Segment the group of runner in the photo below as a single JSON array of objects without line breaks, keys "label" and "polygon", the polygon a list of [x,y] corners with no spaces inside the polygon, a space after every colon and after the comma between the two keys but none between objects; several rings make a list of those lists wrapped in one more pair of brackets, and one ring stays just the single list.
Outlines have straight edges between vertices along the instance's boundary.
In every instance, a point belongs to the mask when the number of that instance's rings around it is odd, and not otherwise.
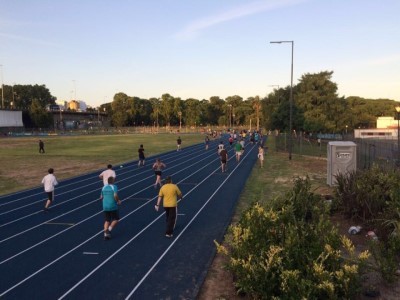
[{"label": "group of runner", "polygon": [[[163,206],[166,213],[166,227],[165,236],[172,238],[177,216],[177,205],[178,199],[182,199],[183,196],[177,185],[173,184],[171,176],[167,176],[163,186],[161,179],[162,175],[162,171],[166,168],[166,164],[158,157],[152,167],[156,177],[154,188],[160,187],[157,202],[154,209],[158,212],[161,201],[163,201]],[[111,232],[117,225],[119,221],[119,212],[118,207],[121,203],[118,193],[118,188],[115,184],[116,174],[111,164],[107,164],[107,169],[102,172],[99,177],[103,182],[103,187],[101,191],[100,198],[102,202],[104,215],[104,239],[107,240],[111,238]],[[42,183],[47,194],[48,198],[45,204],[44,211],[47,212],[54,199],[54,188],[58,183],[54,173],[54,169],[50,168],[47,175],[43,178]],[[241,133],[239,140],[233,132],[228,140],[236,140],[234,147],[237,162],[240,162],[240,158],[244,151],[245,145],[244,137]],[[220,157],[222,174],[227,171],[228,153],[222,140],[221,140],[217,148],[217,152]],[[145,151],[142,143],[138,150],[138,167],[145,166]],[[258,158],[260,162],[260,167],[263,167],[264,153],[264,149],[260,143],[258,153]],[[182,140],[178,136],[177,143],[177,151],[181,151]],[[206,151],[209,147],[210,139],[207,135],[205,139]],[[256,139],[258,143],[259,138],[250,140],[253,144]]]}]

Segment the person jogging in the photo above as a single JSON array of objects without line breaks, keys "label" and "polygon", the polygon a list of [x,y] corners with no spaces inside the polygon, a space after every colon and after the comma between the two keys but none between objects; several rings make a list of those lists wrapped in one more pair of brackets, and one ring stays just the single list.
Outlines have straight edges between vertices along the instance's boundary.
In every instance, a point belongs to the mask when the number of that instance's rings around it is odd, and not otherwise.
[{"label": "person jogging", "polygon": [[181,149],[182,139],[181,141],[180,135],[177,140],[177,151],[180,151]]},{"label": "person jogging", "polygon": [[138,150],[139,159],[138,163],[138,167],[143,166],[144,166],[145,162],[145,158],[143,145],[141,144]]},{"label": "person jogging", "polygon": [[162,185],[161,181],[162,171],[166,166],[163,162],[161,162],[160,158],[157,158],[155,163],[153,165],[152,169],[154,170],[156,177],[156,181],[154,185],[155,190],[156,189],[158,184],[159,184],[160,188]]},{"label": "person jogging", "polygon": [[39,153],[43,154],[44,152],[45,154],[44,146],[44,142],[41,140],[39,140]]},{"label": "person jogging", "polygon": [[119,221],[119,215],[118,206],[121,202],[118,196],[118,189],[116,185],[114,185],[114,177],[108,177],[107,185],[103,187],[101,192],[100,199],[102,201],[104,216],[104,239],[107,240],[111,238],[111,231],[115,228]]},{"label": "person jogging", "polygon": [[219,152],[221,163],[221,172],[223,173],[227,171],[227,167],[226,164],[227,166],[228,157],[228,153],[226,149],[222,149],[220,153]]},{"label": "person jogging", "polygon": [[44,190],[46,193],[48,198],[45,204],[44,211],[47,212],[48,212],[50,206],[54,200],[54,187],[59,184],[58,183],[56,178],[53,173],[54,173],[54,169],[53,168],[49,168],[51,169],[48,169],[48,175],[44,176],[43,180],[42,178],[42,183],[44,186]]},{"label": "person jogging", "polygon": [[99,178],[103,180],[103,182],[104,186],[108,184],[108,179],[109,177],[113,177],[115,181],[116,175],[116,174],[114,170],[112,169],[112,165],[110,164],[107,165],[107,170],[103,171],[99,176]]},{"label": "person jogging", "polygon": [[240,160],[240,158],[242,154],[242,149],[243,151],[242,145],[238,142],[236,142],[235,147],[236,157],[236,161],[239,162]]},{"label": "person jogging", "polygon": [[178,199],[183,199],[182,193],[176,184],[173,184],[170,176],[166,176],[165,183],[160,190],[156,205],[155,206],[155,210],[158,211],[162,199],[166,217],[166,227],[165,236],[169,238],[173,237],[173,231],[175,227],[177,218],[177,209]]}]

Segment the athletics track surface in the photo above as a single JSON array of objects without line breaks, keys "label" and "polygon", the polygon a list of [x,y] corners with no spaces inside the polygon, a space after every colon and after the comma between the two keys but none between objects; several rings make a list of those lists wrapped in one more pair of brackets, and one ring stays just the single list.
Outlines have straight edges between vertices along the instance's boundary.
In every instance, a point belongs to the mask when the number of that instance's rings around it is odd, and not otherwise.
[{"label": "athletics track surface", "polygon": [[55,191],[55,201],[48,214],[42,211],[46,196],[41,187],[0,197],[0,299],[195,299],[215,254],[214,240],[221,241],[231,220],[239,195],[257,159],[257,145],[246,144],[245,151],[239,164],[235,160],[234,150],[224,140],[229,153],[228,173],[221,173],[219,157],[216,150],[219,140],[211,141],[209,150],[205,151],[203,143],[184,148],[180,151],[171,151],[158,156],[167,166],[163,173],[163,178],[170,174],[183,193],[184,198],[178,205],[178,217],[173,239],[164,237],[165,217],[162,207],[158,213],[154,209],[158,192],[153,186],[155,179],[151,166],[156,157],[147,158],[145,167],[137,168],[137,161],[127,162],[122,169],[114,165],[117,175],[116,183],[122,203],[120,207],[120,223],[112,232],[112,240],[103,241],[103,218],[101,202],[99,198],[102,182],[98,177],[99,171],[61,181]]}]

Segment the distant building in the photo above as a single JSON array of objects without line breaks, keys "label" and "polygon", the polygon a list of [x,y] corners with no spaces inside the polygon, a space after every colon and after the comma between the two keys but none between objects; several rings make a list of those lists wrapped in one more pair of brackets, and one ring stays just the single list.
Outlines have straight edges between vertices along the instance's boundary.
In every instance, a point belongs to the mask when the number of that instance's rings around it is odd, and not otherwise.
[{"label": "distant building", "polygon": [[395,117],[378,117],[377,120],[377,128],[363,129],[355,129],[354,132],[354,137],[357,138],[363,138],[384,139],[397,139],[398,135],[397,127],[398,125],[398,121],[393,118]]},{"label": "distant building", "polygon": [[389,128],[397,128],[398,125],[397,120],[394,119],[394,117],[378,117],[377,120],[377,127],[378,129]]},{"label": "distant building", "polygon": [[79,102],[75,100],[72,100],[68,102],[68,109],[78,111],[80,108]]}]

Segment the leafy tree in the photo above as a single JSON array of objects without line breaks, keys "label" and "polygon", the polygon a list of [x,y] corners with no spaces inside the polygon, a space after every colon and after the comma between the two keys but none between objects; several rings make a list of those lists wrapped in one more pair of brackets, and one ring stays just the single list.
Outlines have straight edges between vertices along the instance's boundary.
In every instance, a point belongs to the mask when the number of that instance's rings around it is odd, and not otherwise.
[{"label": "leafy tree", "polygon": [[[276,130],[288,132],[290,127],[289,125],[290,117],[290,105],[289,101],[283,101],[278,107],[278,109],[272,114],[271,119],[271,129]],[[292,110],[292,130],[300,131],[303,130],[304,122],[304,117],[302,112],[295,103],[293,103]]]},{"label": "leafy tree", "polygon": [[331,81],[333,71],[324,71],[316,74],[309,74],[309,73],[302,75],[299,83],[296,88],[296,105],[304,111],[304,116],[305,120],[304,127],[305,131],[327,131],[331,132],[335,130],[335,124],[337,121],[335,118],[341,117],[333,114],[331,108],[334,107],[338,110],[338,106],[334,104],[338,100],[337,89],[337,84]]},{"label": "leafy tree", "polygon": [[219,118],[224,114],[225,108],[224,110],[225,105],[225,101],[219,97],[218,96],[214,96],[209,99],[209,106],[207,110],[207,120],[209,124],[214,125],[220,124],[220,125],[224,125],[227,123],[223,120],[221,124],[219,121]]},{"label": "leafy tree", "polygon": [[200,108],[200,104],[199,100],[191,98],[190,98],[185,101],[185,113],[186,123],[191,126],[193,126],[200,123],[200,112],[201,114]]},{"label": "leafy tree", "polygon": [[126,126],[128,123],[129,117],[131,113],[132,109],[131,102],[129,98],[126,94],[122,93],[117,93],[114,97],[113,101],[111,105],[113,113],[112,118],[113,125],[119,127]]},{"label": "leafy tree", "polygon": [[174,108],[175,100],[170,94],[163,94],[161,98],[162,98],[161,103],[161,114],[166,122],[166,126],[170,126],[170,122],[174,112]]},{"label": "leafy tree", "polygon": [[39,99],[33,99],[31,104],[30,107],[30,112],[29,114],[31,119],[36,127],[41,128],[47,128],[52,126],[53,120],[52,115],[48,113],[42,103]]}]

